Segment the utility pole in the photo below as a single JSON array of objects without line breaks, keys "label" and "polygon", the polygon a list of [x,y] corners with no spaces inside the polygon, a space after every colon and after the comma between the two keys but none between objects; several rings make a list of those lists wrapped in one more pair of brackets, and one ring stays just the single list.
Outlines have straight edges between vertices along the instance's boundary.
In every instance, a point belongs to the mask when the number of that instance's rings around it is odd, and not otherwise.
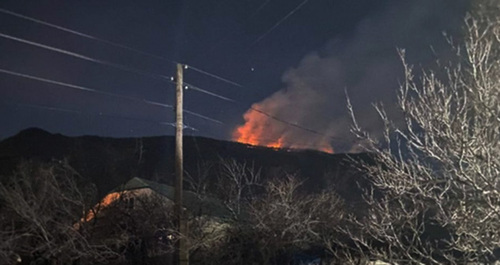
[{"label": "utility pole", "polygon": [[183,131],[184,127],[183,120],[183,69],[184,65],[178,63],[177,66],[176,100],[176,124],[175,157],[175,170],[176,174],[175,187],[174,209],[175,213],[177,228],[180,235],[176,244],[176,249],[174,257],[174,264],[183,265],[189,265],[189,254],[187,248],[185,236],[187,236],[188,228],[182,204],[183,190]]}]

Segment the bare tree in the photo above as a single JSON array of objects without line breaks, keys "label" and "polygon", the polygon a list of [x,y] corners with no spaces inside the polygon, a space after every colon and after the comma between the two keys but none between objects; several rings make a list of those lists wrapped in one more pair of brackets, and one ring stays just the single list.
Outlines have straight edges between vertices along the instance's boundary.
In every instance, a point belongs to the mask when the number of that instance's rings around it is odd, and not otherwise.
[{"label": "bare tree", "polygon": [[189,189],[193,191],[200,199],[206,196],[210,187],[210,181],[209,176],[210,178],[211,171],[214,165],[211,161],[199,161],[197,163],[195,172],[185,172],[186,174],[185,180]]},{"label": "bare tree", "polygon": [[42,164],[26,162],[22,163],[14,174],[5,178],[0,185],[0,260],[6,260],[10,257],[15,257],[19,260],[40,260],[61,262],[67,264],[80,260],[82,264],[89,264],[101,262],[120,256],[104,245],[94,243],[84,229],[75,225],[84,215],[90,204],[95,198],[95,187],[84,182],[80,176],[64,161],[47,164]]},{"label": "bare tree", "polygon": [[258,188],[262,186],[261,169],[256,169],[253,163],[251,164],[244,162],[240,162],[234,159],[226,159],[220,158],[220,170],[217,178],[218,178],[216,183],[219,196],[223,199],[226,206],[233,214],[233,218],[237,219],[242,211],[242,206],[248,203],[256,193]]},{"label": "bare tree", "polygon": [[316,194],[307,194],[299,190],[303,184],[294,175],[285,175],[266,184],[264,194],[251,202],[249,206],[247,228],[255,245],[254,246],[261,258],[260,263],[265,264],[288,264],[293,253],[299,253],[316,247],[321,248],[323,244],[322,237],[328,234],[333,236],[332,231],[336,230],[336,226],[340,224],[344,217],[343,201],[332,191],[326,191]]},{"label": "bare tree", "polygon": [[232,159],[221,160],[220,169],[216,184],[227,208],[232,212],[234,218],[223,220],[207,216],[195,217],[191,219],[189,233],[186,237],[190,240],[192,261],[204,264],[288,264],[294,254],[313,249],[324,249],[325,236],[337,236],[338,227],[344,218],[343,202],[332,189],[315,194],[308,194],[303,188],[303,184],[296,176],[288,174],[281,175],[266,183],[261,180],[260,170],[255,170],[253,164],[242,163]]},{"label": "bare tree", "polygon": [[408,263],[443,264],[488,263],[499,258],[500,236],[500,52],[500,1],[474,1],[475,9],[465,17],[465,38],[462,44],[452,44],[458,57],[447,65],[440,63],[442,71],[423,71],[417,79],[414,69],[404,61],[404,51],[400,51],[405,69],[405,79],[399,91],[398,100],[403,116],[403,124],[396,125],[389,120],[382,106],[375,106],[385,126],[384,136],[382,140],[372,138],[357,124],[353,114],[353,130],[362,141],[365,148],[373,153],[376,164],[359,164],[368,174],[374,185],[373,189],[366,191],[365,199],[369,206],[368,212],[363,218],[351,218],[357,228],[348,231],[359,250],[374,259],[381,259],[389,262]]}]

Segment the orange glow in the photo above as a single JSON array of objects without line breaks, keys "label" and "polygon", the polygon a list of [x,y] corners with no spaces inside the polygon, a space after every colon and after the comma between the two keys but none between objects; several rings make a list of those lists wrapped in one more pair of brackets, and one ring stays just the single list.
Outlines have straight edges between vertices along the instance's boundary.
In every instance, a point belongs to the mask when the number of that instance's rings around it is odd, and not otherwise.
[{"label": "orange glow", "polygon": [[245,124],[237,127],[233,133],[233,139],[238,142],[251,145],[258,146],[264,146],[274,148],[283,148],[284,136],[277,139],[270,139],[265,137],[265,125],[269,123],[268,117],[264,116],[257,112],[250,110],[244,114]]},{"label": "orange glow", "polygon": [[320,151],[327,153],[333,154],[334,152],[333,148],[331,146],[325,147],[327,146],[319,148]]},{"label": "orange glow", "polygon": [[[250,109],[243,115],[245,123],[234,129],[232,136],[233,140],[238,142],[255,146],[262,146],[279,149],[279,148],[300,149],[313,149],[332,154],[334,151],[330,144],[325,139],[314,139],[315,141],[311,142],[310,139],[298,139],[292,134],[288,134],[286,130],[293,130],[295,129],[288,126],[281,126],[284,125],[260,113]],[[258,102],[251,107],[258,109],[262,109],[262,107]]]},{"label": "orange glow", "polygon": [[263,134],[263,127],[258,125],[266,120],[258,114],[252,111],[248,111],[244,114],[245,124],[237,127],[233,134],[233,139],[238,142],[253,145],[262,145],[258,138],[260,138]]},{"label": "orange glow", "polygon": [[[114,192],[107,195],[102,199],[100,203],[95,206],[93,210],[97,210],[104,208],[110,205],[114,202],[118,200],[122,194],[123,193],[115,192]],[[95,218],[95,214],[94,211],[90,210],[85,217],[85,221],[88,222]]]},{"label": "orange glow", "polygon": [[282,148],[284,146],[283,143],[283,137],[280,137],[277,141],[269,143],[266,145],[267,147],[276,148]]}]

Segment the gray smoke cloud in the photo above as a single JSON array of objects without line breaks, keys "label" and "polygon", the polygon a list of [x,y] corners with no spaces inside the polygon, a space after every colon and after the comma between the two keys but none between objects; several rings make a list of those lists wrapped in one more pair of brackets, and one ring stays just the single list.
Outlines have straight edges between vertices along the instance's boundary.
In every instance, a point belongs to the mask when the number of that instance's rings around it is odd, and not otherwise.
[{"label": "gray smoke cloud", "polygon": [[[459,35],[468,2],[464,0],[403,0],[386,7],[383,11],[362,21],[354,33],[348,37],[338,37],[331,40],[322,50],[308,53],[297,66],[286,71],[281,78],[285,87],[252,107],[261,109],[283,119],[331,136],[340,138],[336,140],[315,134],[248,112],[245,115],[247,131],[250,130],[254,136],[269,140],[259,141],[263,145],[272,144],[279,139],[282,145],[287,147],[308,148],[327,150],[330,145],[335,152],[352,152],[353,138],[349,131],[351,122],[347,113],[345,91],[349,94],[359,122],[365,128],[374,134],[382,127],[372,106],[373,102],[383,102],[389,113],[395,115],[396,91],[402,79],[402,65],[396,48],[406,49],[408,62],[425,67],[450,50],[443,33]],[[235,133],[235,138],[240,134]]]}]

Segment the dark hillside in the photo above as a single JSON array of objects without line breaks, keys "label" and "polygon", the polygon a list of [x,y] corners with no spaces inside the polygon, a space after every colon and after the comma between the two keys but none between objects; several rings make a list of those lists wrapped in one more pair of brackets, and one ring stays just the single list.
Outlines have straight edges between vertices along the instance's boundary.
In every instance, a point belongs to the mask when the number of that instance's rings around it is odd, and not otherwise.
[{"label": "dark hillside", "polygon": [[[72,166],[85,177],[97,184],[101,193],[105,193],[120,184],[133,177],[139,177],[156,180],[169,184],[173,184],[174,174],[174,138],[170,136],[135,138],[110,138],[91,136],[69,137],[58,134],[52,134],[40,129],[33,128],[25,130],[12,137],[0,142],[0,174],[5,175],[12,171],[21,160],[38,160],[45,161],[67,159]],[[362,181],[360,174],[350,166],[349,158],[357,160],[368,160],[369,156],[365,154],[357,154],[353,155],[339,154],[332,155],[316,151],[306,150],[302,151],[294,150],[277,150],[269,148],[249,146],[243,144],[200,137],[184,137],[185,171],[194,172],[199,161],[209,161],[216,162],[223,158],[228,158],[254,163],[256,167],[262,167],[264,172],[268,175],[277,170],[284,170],[291,173],[298,173],[303,177],[307,179],[306,186],[310,191],[318,190],[330,183],[336,184],[340,194],[346,198],[359,197],[359,193],[356,182]]]}]

